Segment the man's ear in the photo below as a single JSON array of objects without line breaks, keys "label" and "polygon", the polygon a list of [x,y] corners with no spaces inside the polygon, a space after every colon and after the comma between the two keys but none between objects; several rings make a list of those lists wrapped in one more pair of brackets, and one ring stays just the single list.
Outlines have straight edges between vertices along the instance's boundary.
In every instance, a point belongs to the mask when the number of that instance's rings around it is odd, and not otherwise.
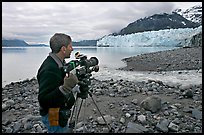
[{"label": "man's ear", "polygon": [[61,49],[62,52],[66,51],[66,47],[64,46],[62,46]]}]

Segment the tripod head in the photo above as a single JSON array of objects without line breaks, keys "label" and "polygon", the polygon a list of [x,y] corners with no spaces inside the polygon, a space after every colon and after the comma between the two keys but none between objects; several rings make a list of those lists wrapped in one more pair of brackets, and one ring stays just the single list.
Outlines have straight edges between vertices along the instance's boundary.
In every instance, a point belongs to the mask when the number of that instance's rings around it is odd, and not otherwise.
[{"label": "tripod head", "polygon": [[88,98],[89,90],[89,86],[91,83],[90,79],[84,79],[83,81],[79,81],[79,84],[78,82],[80,93],[77,93],[77,97],[78,97],[82,99],[84,99]]}]

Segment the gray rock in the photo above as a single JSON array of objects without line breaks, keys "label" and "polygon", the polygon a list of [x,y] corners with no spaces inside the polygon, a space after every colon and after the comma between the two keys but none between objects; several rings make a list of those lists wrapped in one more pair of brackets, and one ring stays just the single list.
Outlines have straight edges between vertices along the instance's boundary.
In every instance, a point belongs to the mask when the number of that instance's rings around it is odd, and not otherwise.
[{"label": "gray rock", "polygon": [[200,120],[201,118],[202,120],[202,112],[196,109],[193,109],[192,112],[192,117],[193,117]]},{"label": "gray rock", "polygon": [[124,124],[125,122],[125,118],[121,117],[120,119],[120,123]]},{"label": "gray rock", "polygon": [[165,119],[161,120],[160,120],[159,124],[158,122],[156,126],[157,130],[161,131],[165,133],[169,132],[168,131],[169,120]]},{"label": "gray rock", "polygon": [[32,127],[32,123],[30,122],[28,122],[24,124],[24,129],[27,130],[31,129]]},{"label": "gray rock", "polygon": [[14,128],[13,133],[17,133],[20,129],[22,124],[19,122],[15,122],[14,125],[13,130]]},{"label": "gray rock", "polygon": [[141,115],[137,116],[138,121],[142,123],[145,123],[146,121],[146,116],[144,115]]},{"label": "gray rock", "polygon": [[188,90],[184,92],[183,95],[184,96],[186,96],[188,98],[192,98],[194,94],[193,93],[191,90]]},{"label": "gray rock", "polygon": [[4,111],[8,109],[10,107],[4,103],[2,105],[2,111]]},{"label": "gray rock", "polygon": [[127,126],[126,132],[124,133],[143,133],[148,132],[148,129],[141,125],[137,124],[133,122],[129,122]]},{"label": "gray rock", "polygon": [[13,102],[15,101],[11,99],[9,100],[8,100],[4,103],[7,104],[9,106],[13,106],[15,102]]},{"label": "gray rock", "polygon": [[168,128],[172,131],[178,132],[179,130],[179,126],[171,122],[168,127]]},{"label": "gray rock", "polygon": [[132,103],[136,105],[137,105],[138,101],[137,99],[134,99],[130,102]]},{"label": "gray rock", "polygon": [[111,115],[105,115],[103,120],[102,116],[98,117],[97,120],[98,124],[102,125],[106,124],[104,120],[105,119],[108,124],[112,122],[112,120],[116,119],[115,118],[110,116]]},{"label": "gray rock", "polygon": [[5,128],[5,133],[13,133],[13,129],[9,127]]},{"label": "gray rock", "polygon": [[141,107],[154,113],[155,112],[159,111],[161,108],[161,98],[157,96],[156,96],[152,95],[154,96],[148,97],[142,101],[140,105]]}]

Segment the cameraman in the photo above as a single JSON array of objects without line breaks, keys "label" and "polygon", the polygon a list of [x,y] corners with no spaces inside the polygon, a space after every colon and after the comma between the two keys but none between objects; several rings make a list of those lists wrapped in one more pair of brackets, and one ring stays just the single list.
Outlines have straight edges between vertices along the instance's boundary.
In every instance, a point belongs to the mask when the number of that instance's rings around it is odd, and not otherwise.
[{"label": "cameraman", "polygon": [[76,85],[78,83],[78,79],[75,75],[71,73],[68,75],[65,74],[63,70],[63,66],[65,63],[65,58],[70,58],[71,53],[73,50],[71,37],[65,34],[61,33],[56,33],[51,37],[50,41],[50,45],[51,51],[40,67],[37,74],[37,78],[39,85],[39,90],[38,99],[40,107],[40,114],[42,117],[42,121],[48,129],[48,133],[66,133],[71,132],[71,131],[70,127],[69,129],[67,123],[70,116],[71,110],[70,110],[74,104],[75,100],[72,90]]}]

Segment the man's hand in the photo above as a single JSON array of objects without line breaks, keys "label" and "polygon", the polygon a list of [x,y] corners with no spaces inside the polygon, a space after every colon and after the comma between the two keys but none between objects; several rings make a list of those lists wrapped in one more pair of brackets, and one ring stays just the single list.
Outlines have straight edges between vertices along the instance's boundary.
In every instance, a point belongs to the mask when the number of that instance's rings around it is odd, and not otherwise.
[{"label": "man's hand", "polygon": [[75,75],[71,73],[70,72],[68,76],[65,76],[64,80],[64,84],[59,87],[59,89],[63,94],[66,98],[69,98],[70,94],[74,95],[72,94],[72,90],[76,85],[79,81],[76,75]]},{"label": "man's hand", "polygon": [[76,75],[75,75],[71,73],[70,72],[68,76],[65,76],[64,80],[64,84],[62,86],[63,89],[67,91],[71,91],[76,85],[79,81]]}]

